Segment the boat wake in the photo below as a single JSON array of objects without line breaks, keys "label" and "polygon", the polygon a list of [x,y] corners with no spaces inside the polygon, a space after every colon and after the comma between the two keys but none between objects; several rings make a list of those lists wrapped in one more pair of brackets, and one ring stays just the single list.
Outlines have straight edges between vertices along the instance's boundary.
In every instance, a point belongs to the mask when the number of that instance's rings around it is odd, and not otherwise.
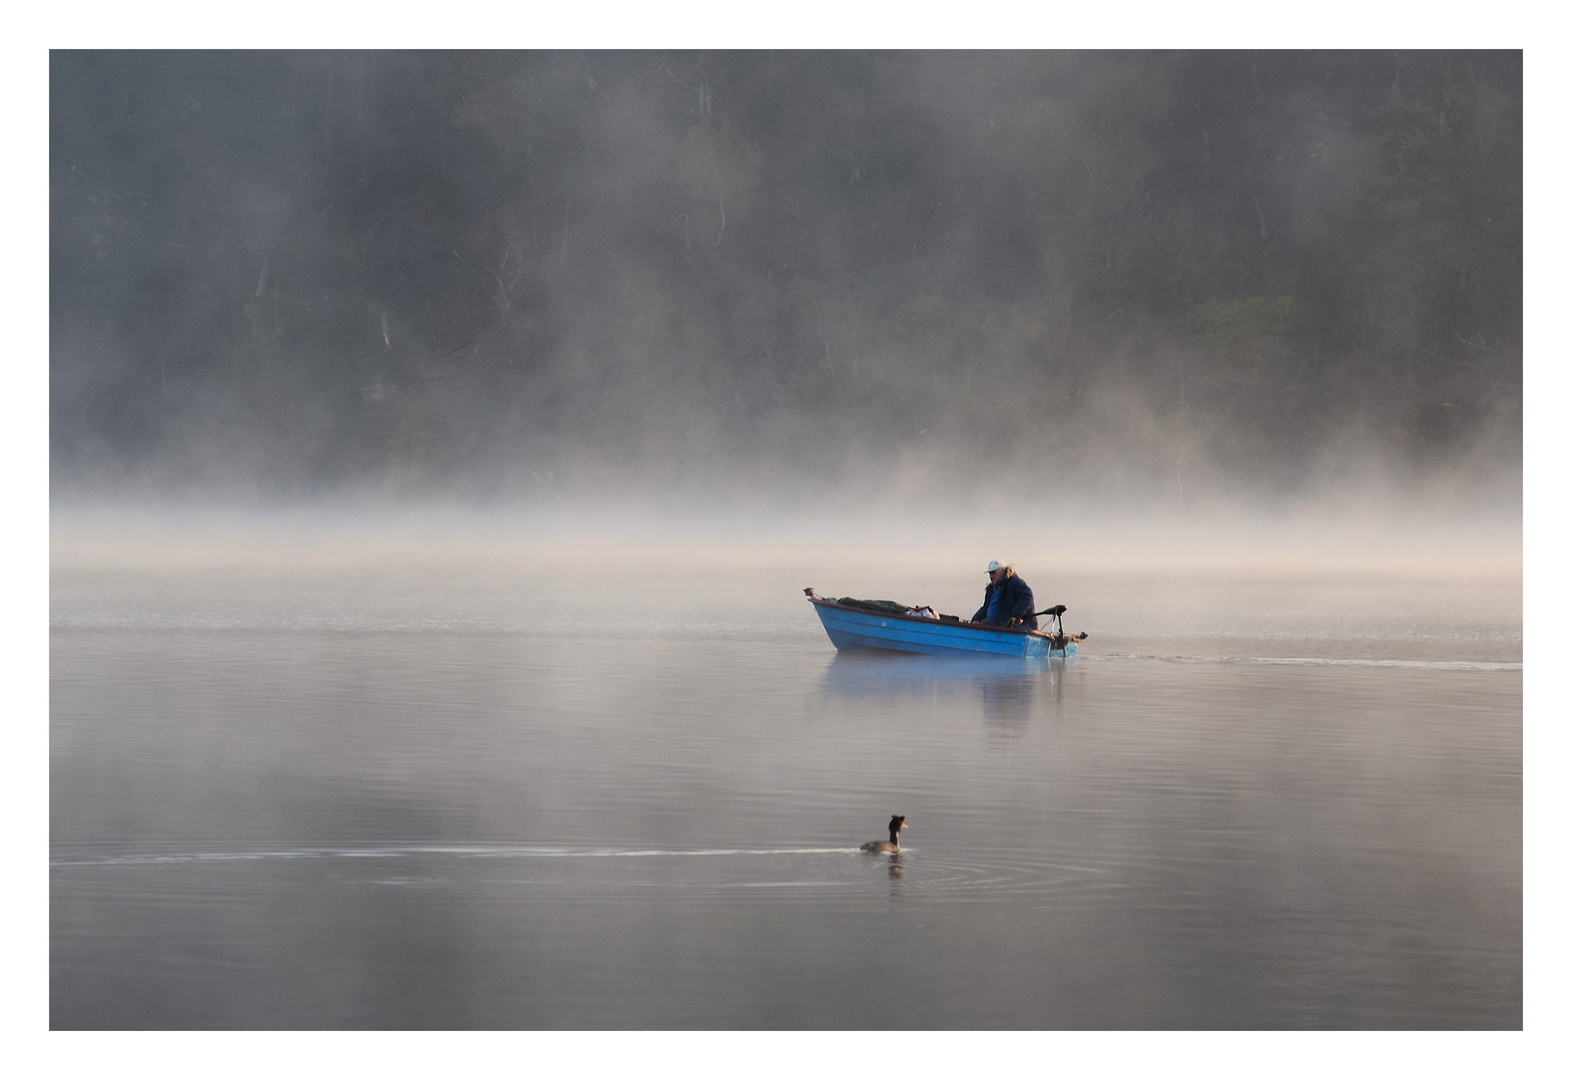
[{"label": "boat wake", "polygon": [[1522,662],[1456,661],[1297,657],[1218,657],[1142,654],[1100,653],[1099,659],[1149,661],[1180,663],[1236,664],[1291,666],[1389,668],[1428,670],[1495,671],[1522,671]]}]

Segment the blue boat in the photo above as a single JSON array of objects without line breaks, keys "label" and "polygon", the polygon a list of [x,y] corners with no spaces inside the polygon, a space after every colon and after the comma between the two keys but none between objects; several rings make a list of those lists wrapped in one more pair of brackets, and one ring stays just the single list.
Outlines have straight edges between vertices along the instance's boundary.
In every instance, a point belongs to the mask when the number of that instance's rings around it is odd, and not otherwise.
[{"label": "blue boat", "polygon": [[836,649],[871,649],[934,655],[972,656],[987,655],[1033,659],[1073,659],[1085,634],[1070,636],[1062,631],[1063,606],[1047,611],[1059,629],[1050,633],[1022,628],[1005,628],[916,613],[917,609],[895,610],[900,605],[890,605],[886,611],[864,601],[843,602],[814,595],[812,589],[804,589]]}]

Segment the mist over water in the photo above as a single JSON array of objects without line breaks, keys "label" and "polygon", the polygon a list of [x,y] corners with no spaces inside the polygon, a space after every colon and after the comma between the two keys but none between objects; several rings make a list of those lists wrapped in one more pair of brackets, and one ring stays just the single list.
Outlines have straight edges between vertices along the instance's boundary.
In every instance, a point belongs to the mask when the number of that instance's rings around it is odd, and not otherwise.
[{"label": "mist over water", "polygon": [[[50,1009],[53,1028],[1516,1028],[1522,1026],[1522,82],[1520,53],[55,53],[50,64]],[[836,653],[802,592],[895,600],[969,618],[991,558],[1007,562],[1087,640],[1073,664]],[[898,856],[863,855],[892,813],[909,818]]]},{"label": "mist over water", "polygon": [[[858,528],[616,517],[386,512],[381,516],[173,511],[149,515],[57,511],[52,572],[51,735],[52,1024],[74,1026],[923,1027],[1514,1027],[1521,1023],[1521,577],[1515,544],[1362,537],[1308,557],[1299,539],[1259,527],[1238,551],[1225,546],[1237,523],[1176,543],[1114,545],[1115,526],[1098,525],[1080,558],[1042,538],[1011,556],[1045,603],[1068,602],[1067,624],[1092,634],[1070,666],[835,653],[799,590],[889,596],[971,614],[982,580],[975,538],[866,519]],[[911,820],[898,860],[856,852],[894,811]]]}]

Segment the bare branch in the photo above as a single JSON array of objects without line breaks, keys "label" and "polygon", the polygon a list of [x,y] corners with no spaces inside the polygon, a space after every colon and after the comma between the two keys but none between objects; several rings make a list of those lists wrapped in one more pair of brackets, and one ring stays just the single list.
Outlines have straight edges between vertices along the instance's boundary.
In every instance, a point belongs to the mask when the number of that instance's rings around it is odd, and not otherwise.
[{"label": "bare branch", "polygon": [[1495,351],[1494,348],[1481,344],[1476,343],[1462,337],[1453,325],[1452,329],[1454,334],[1463,344],[1489,352]]}]

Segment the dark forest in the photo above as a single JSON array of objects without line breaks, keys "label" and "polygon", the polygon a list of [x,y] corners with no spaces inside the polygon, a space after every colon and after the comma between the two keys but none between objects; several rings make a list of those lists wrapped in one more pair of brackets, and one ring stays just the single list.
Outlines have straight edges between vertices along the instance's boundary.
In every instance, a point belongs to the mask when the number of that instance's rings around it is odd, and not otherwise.
[{"label": "dark forest", "polygon": [[359,489],[491,498],[625,486],[827,492],[920,481],[937,489],[997,474],[1027,490],[1142,498],[1293,489],[1369,460],[1415,475],[1465,468],[1520,469],[1522,390],[1522,66],[1518,52],[369,53],[53,52],[50,65],[50,444],[55,491],[158,491],[283,498]]}]

